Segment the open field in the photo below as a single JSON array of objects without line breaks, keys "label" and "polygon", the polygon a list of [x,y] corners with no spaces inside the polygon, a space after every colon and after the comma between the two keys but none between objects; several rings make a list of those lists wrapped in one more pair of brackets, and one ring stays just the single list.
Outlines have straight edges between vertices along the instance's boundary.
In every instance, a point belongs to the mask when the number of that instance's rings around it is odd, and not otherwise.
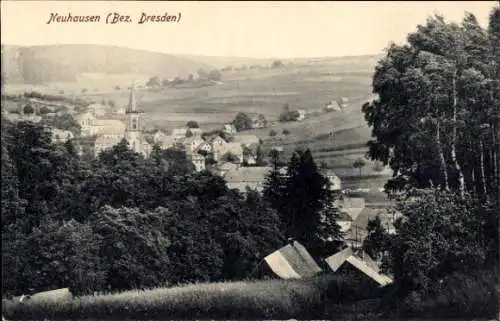
[{"label": "open field", "polygon": [[[194,86],[179,88],[166,87],[160,88],[144,88],[143,84],[147,81],[147,75],[135,73],[119,75],[110,75],[95,73],[79,74],[76,82],[58,83],[51,83],[34,87],[30,85],[25,87],[48,93],[71,95],[96,102],[113,100],[117,106],[126,106],[129,98],[129,89],[133,79],[139,83],[136,93],[136,99],[139,109],[143,110],[143,124],[146,129],[159,128],[169,131],[174,128],[185,125],[188,120],[196,120],[205,131],[221,128],[223,123],[232,121],[238,112],[244,112],[252,117],[262,113],[270,123],[267,128],[247,131],[241,134],[254,134],[263,140],[265,150],[273,146],[282,146],[287,159],[296,148],[310,148],[318,163],[324,163],[341,177],[348,176],[358,176],[358,180],[353,185],[362,188],[382,186],[390,175],[390,170],[379,174],[372,171],[373,163],[368,160],[360,178],[358,169],[353,168],[352,164],[356,158],[365,156],[367,151],[366,143],[370,137],[371,130],[366,124],[361,111],[362,104],[373,97],[371,90],[371,77],[379,56],[327,58],[317,59],[301,59],[285,62],[285,68],[274,69],[264,64],[256,68],[249,68],[222,72],[222,84],[199,87]],[[309,115],[302,121],[281,123],[277,121],[284,104],[289,104],[290,109],[305,109]],[[348,98],[348,107],[340,111],[325,112],[323,108],[328,101]],[[22,89],[22,85],[7,85],[7,91],[18,91]],[[269,134],[272,129],[278,134],[272,138]],[[289,131],[288,135],[282,134],[285,129]],[[374,175],[379,175],[381,179],[374,179]]]}]

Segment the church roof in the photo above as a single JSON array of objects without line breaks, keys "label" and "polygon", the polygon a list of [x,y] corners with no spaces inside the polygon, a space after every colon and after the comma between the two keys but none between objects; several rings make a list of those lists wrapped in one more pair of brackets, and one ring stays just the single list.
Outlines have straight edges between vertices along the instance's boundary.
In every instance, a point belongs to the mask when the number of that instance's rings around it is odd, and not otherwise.
[{"label": "church roof", "polygon": [[95,144],[98,145],[108,145],[108,147],[111,147],[119,143],[123,138],[123,137],[114,136],[102,135],[95,140]]}]

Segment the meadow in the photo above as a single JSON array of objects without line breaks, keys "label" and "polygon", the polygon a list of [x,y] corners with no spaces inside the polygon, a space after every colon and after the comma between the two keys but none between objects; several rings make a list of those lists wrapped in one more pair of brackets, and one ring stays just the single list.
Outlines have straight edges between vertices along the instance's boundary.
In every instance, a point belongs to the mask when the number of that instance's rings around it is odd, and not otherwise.
[{"label": "meadow", "polygon": [[165,287],[138,291],[134,290],[104,295],[60,298],[56,299],[47,298],[26,300],[22,303],[4,299],[2,306],[3,316],[9,320],[30,320],[37,319],[60,320],[98,319],[102,320],[145,319],[239,319],[259,318],[263,319],[316,318],[342,319],[343,315],[374,316],[373,310],[379,302],[380,290],[376,287],[367,287],[367,283],[345,276],[323,275],[314,278],[301,280],[267,280],[192,284],[169,288]]}]

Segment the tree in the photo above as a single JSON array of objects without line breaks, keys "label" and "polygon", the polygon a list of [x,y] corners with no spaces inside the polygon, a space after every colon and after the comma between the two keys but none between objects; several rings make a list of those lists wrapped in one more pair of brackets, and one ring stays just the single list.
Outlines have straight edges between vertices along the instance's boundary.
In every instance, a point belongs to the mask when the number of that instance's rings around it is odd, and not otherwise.
[{"label": "tree", "polygon": [[226,152],[222,157],[222,160],[226,162],[230,162],[232,163],[239,162],[239,160],[240,160],[238,156],[230,152]]},{"label": "tree", "polygon": [[333,206],[334,196],[329,188],[330,184],[329,180],[320,174],[310,151],[303,151],[297,150],[293,154],[287,167],[287,172],[284,181],[284,187],[280,187],[282,176],[276,175],[276,168],[266,184],[265,193],[270,201],[278,212],[283,223],[286,237],[295,239],[302,243],[316,256],[325,255],[330,252],[337,250],[342,242],[342,236],[336,220],[338,213]]},{"label": "tree", "polygon": [[236,116],[232,123],[235,127],[237,131],[242,131],[246,130],[251,129],[253,125],[253,121],[252,120],[246,113],[240,112],[236,115]]},{"label": "tree", "polygon": [[108,100],[107,104],[112,108],[114,108],[116,105],[114,101],[112,100]]},{"label": "tree", "polygon": [[276,136],[277,135],[276,131],[272,130],[269,132],[269,136],[272,137]]},{"label": "tree", "polygon": [[384,267],[390,268],[390,263],[388,264],[389,257],[389,252],[391,249],[391,238],[390,236],[382,225],[382,222],[378,214],[373,220],[369,220],[367,227],[367,235],[363,242],[363,249],[370,257],[374,258],[377,262],[382,262]]},{"label": "tree", "polygon": [[283,129],[283,133],[282,131],[283,135],[289,135],[290,133],[291,132],[287,129]]},{"label": "tree", "polygon": [[27,104],[23,109],[23,113],[29,115],[33,114],[35,111],[33,107],[32,108],[31,104]]},{"label": "tree", "polygon": [[260,114],[259,113],[258,118],[259,123],[260,123],[264,126],[262,126],[263,128],[267,127],[268,122],[264,115]]},{"label": "tree", "polygon": [[383,163],[379,162],[380,161],[376,161],[373,166],[372,168],[373,170],[374,171],[378,173],[382,172],[384,169],[384,167]]},{"label": "tree", "polygon": [[[443,17],[437,16],[429,18],[426,24],[418,26],[416,31],[408,36],[408,44],[403,46],[392,45],[388,50],[387,57],[380,61],[374,76],[374,92],[378,94],[379,99],[364,105],[365,118],[372,127],[375,139],[370,142],[370,156],[391,166],[396,174],[394,187],[412,186],[427,187],[431,185],[451,189],[475,191],[485,197],[498,182],[495,178],[495,135],[493,129],[497,121],[495,109],[498,104],[496,73],[493,39],[482,29],[473,15],[467,13],[461,25],[445,22]],[[490,25],[495,23],[490,18]]]},{"label": "tree", "polygon": [[266,164],[264,157],[264,154],[262,150],[261,145],[258,145],[256,149],[255,155],[256,161],[256,165],[259,166],[265,166]]},{"label": "tree", "polygon": [[192,120],[187,122],[187,127],[190,128],[199,128],[199,126],[197,122]]},{"label": "tree", "polygon": [[81,133],[81,127],[79,123],[75,120],[71,114],[66,113],[59,116],[59,115],[53,116],[55,117],[47,118],[43,119],[41,123],[45,125],[63,130],[67,130],[72,132],[73,133],[78,137]]},{"label": "tree", "polygon": [[45,106],[43,106],[39,109],[39,113],[42,115],[44,115],[52,112],[53,111],[49,108]]},{"label": "tree", "polygon": [[467,195],[463,196],[458,192],[450,192],[442,190],[415,190],[411,195],[413,199],[399,200],[397,208],[403,215],[403,219],[396,225],[396,233],[392,250],[393,266],[396,279],[410,289],[416,289],[425,294],[443,277],[454,272],[462,272],[467,273],[479,269],[485,261],[486,256],[480,218],[477,214],[475,201]]},{"label": "tree", "polygon": [[158,76],[154,76],[150,78],[146,84],[146,86],[151,87],[156,87],[161,85],[161,81],[159,77]]},{"label": "tree", "polygon": [[156,286],[168,280],[170,268],[169,251],[170,242],[166,235],[165,230],[170,214],[168,210],[160,208],[154,211],[141,212],[137,209],[125,208],[116,209],[109,206],[104,206],[95,217],[92,225],[93,231],[102,238],[102,244],[99,255],[103,260],[106,268],[107,284],[114,290],[136,289]]},{"label": "tree", "polygon": [[272,68],[283,68],[284,66],[283,62],[279,60],[275,60],[272,64]]},{"label": "tree", "polygon": [[207,77],[209,80],[216,81],[221,81],[222,77],[220,71],[216,69],[212,69],[208,74]]},{"label": "tree", "polygon": [[359,174],[360,178],[362,174],[362,168],[366,166],[366,160],[365,162],[364,158],[359,157],[354,161],[352,166],[359,169]]}]

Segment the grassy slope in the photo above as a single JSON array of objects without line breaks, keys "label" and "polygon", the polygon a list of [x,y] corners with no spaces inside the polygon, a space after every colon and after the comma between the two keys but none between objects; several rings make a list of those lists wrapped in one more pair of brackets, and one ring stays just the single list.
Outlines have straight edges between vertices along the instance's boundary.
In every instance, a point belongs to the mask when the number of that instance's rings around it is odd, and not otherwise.
[{"label": "grassy slope", "polygon": [[260,318],[264,319],[277,318],[281,319],[298,318],[323,318],[327,315],[340,317],[341,313],[352,314],[352,302],[379,296],[378,289],[370,287],[371,291],[367,291],[367,284],[362,284],[344,276],[327,275],[307,280],[283,280],[249,281],[218,283],[203,283],[170,288],[160,288],[142,291],[128,291],[120,293],[98,296],[85,296],[80,298],[27,300],[23,303],[4,300],[1,313],[8,319],[22,320],[35,319],[64,320],[99,319],[169,319],[194,318],[203,319],[228,318],[239,319]]}]

